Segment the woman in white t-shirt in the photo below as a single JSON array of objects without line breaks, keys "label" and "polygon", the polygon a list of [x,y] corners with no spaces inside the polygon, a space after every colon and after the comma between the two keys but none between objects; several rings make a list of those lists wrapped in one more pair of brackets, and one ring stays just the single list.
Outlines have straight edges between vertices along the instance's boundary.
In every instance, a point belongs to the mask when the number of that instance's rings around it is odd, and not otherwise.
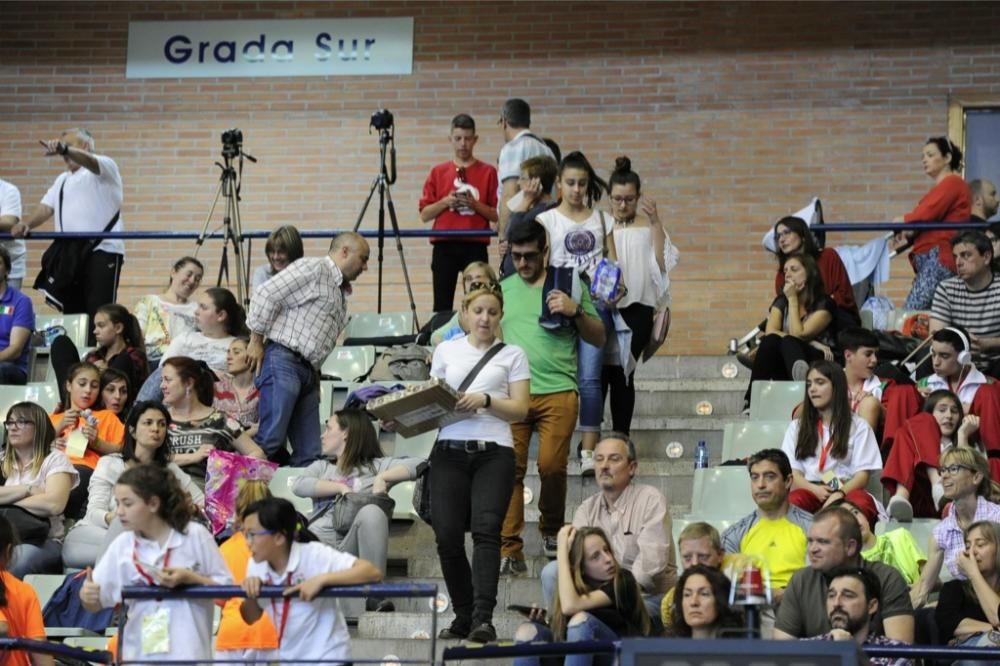
[{"label": "woman in white t-shirt", "polygon": [[793,472],[793,487],[788,501],[812,514],[842,497],[853,502],[857,493],[867,493],[866,489],[871,472],[882,471],[882,462],[878,444],[873,431],[866,421],[851,411],[845,372],[835,363],[828,361],[817,361],[811,365],[806,378],[805,397],[799,417],[791,423],[786,431],[782,448],[790,460]]},{"label": "woman in white t-shirt", "polygon": [[142,297],[137,303],[133,311],[144,335],[147,359],[150,369],[157,366],[167,348],[174,338],[195,329],[195,311],[198,304],[190,299],[200,285],[204,272],[203,264],[195,257],[185,256],[174,263],[170,275],[170,282],[166,291],[162,294],[152,294]]},{"label": "woman in white t-shirt", "polygon": [[[592,207],[607,189],[607,183],[600,179],[587,159],[580,151],[574,151],[564,157],[560,165],[557,180],[561,200],[557,207],[539,214],[535,219],[546,228],[550,250],[549,265],[553,267],[573,267],[585,282],[583,289],[588,287],[603,256],[618,261],[613,232],[614,218]],[[578,351],[579,429],[582,434],[581,463],[585,474],[593,471],[592,453],[599,439],[603,413],[603,402],[601,388],[604,348],[588,344],[580,338]],[[608,339],[612,338],[611,312],[596,301],[595,306],[604,324]]]},{"label": "woman in white t-shirt", "polygon": [[167,359],[174,357],[185,357],[205,362],[212,371],[223,372],[227,370],[227,356],[230,345],[237,336],[246,334],[246,312],[229,290],[217,287],[207,289],[199,295],[195,314],[198,330],[190,331],[174,338],[163,354],[159,367],[148,376],[137,396],[137,401],[153,400],[162,401],[162,393],[159,389],[163,363]]},{"label": "woman in white t-shirt", "polygon": [[[486,354],[493,354],[462,393],[455,409],[470,412],[470,417],[442,428],[431,454],[431,500],[433,524],[442,571],[456,617],[449,628],[442,630],[438,637],[487,643],[497,639],[491,620],[496,603],[500,564],[500,537],[515,478],[515,457],[510,423],[526,418],[530,396],[530,375],[527,357],[521,348],[497,340],[504,304],[499,284],[493,282],[472,284],[462,302],[463,320],[470,327],[468,335],[443,342],[434,351],[431,374],[458,390]],[[474,566],[470,567],[465,550],[465,531],[472,532]]]}]

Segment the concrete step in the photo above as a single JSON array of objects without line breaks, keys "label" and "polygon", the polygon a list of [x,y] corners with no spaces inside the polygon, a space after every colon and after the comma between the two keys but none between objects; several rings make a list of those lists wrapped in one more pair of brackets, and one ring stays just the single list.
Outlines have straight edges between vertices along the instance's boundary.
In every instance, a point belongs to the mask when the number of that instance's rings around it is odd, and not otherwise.
[{"label": "concrete step", "polygon": [[[746,387],[746,380],[740,379],[710,378],[699,379],[650,379],[636,380],[636,398],[634,415],[638,417],[717,415],[739,415],[743,408],[743,400]],[[610,411],[607,407],[605,421],[610,424]]]},{"label": "concrete step", "polygon": [[[429,611],[417,613],[398,612],[390,613],[378,613],[366,612],[358,619],[357,634],[359,638],[376,638],[381,641],[399,639],[409,639],[416,635],[429,635],[431,624],[431,615]],[[499,640],[512,639],[518,626],[526,620],[519,614],[501,609],[499,604],[492,620]],[[454,614],[449,611],[437,615],[439,629],[449,626],[454,618]],[[421,640],[420,645],[426,650],[420,658],[425,658],[429,653],[429,646]],[[459,641],[438,641],[446,646],[458,645]]]},{"label": "concrete step", "polygon": [[751,372],[737,362],[735,356],[721,355],[677,356],[671,355],[655,356],[647,362],[639,364],[636,371],[636,379],[706,379],[728,377],[739,377],[747,381]]},{"label": "concrete step", "polygon": [[[515,577],[500,577],[499,582],[497,600],[497,609],[505,609],[511,604],[531,605],[533,603],[544,605],[539,577],[517,576]],[[393,600],[397,612],[427,613],[432,607],[432,600],[424,598],[402,598]],[[447,589],[444,579],[439,577],[425,577],[418,581],[423,584],[437,584],[440,593],[447,597]],[[413,583],[414,579],[409,577],[391,578],[385,582]],[[450,599],[449,606],[446,610],[450,610]]]}]

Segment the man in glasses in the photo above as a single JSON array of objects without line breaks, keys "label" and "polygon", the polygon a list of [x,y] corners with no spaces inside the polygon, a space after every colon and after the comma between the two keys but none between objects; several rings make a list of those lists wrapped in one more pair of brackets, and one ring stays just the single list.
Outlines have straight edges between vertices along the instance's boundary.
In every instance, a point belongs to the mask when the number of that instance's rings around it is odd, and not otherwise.
[{"label": "man in glasses", "polygon": [[[449,138],[454,154],[452,159],[434,167],[425,182],[419,205],[422,222],[433,222],[433,230],[479,230],[488,231],[497,220],[497,173],[494,167],[475,158],[473,150],[478,139],[474,119],[465,113],[453,117]],[[434,312],[452,310],[457,277],[469,263],[488,260],[489,236],[452,238],[432,236],[430,240],[433,247],[431,268],[433,278]]]},{"label": "man in glasses", "polygon": [[[586,290],[582,290],[579,303],[562,291],[554,289],[543,296],[546,282],[546,231],[536,220],[517,226],[510,238],[512,259],[517,273],[501,281],[505,307],[502,322],[504,341],[521,347],[528,357],[531,373],[531,400],[527,418],[522,422],[512,424],[515,455],[515,484],[502,532],[501,573],[505,575],[524,573],[527,569],[523,552],[524,504],[523,481],[527,469],[528,449],[532,432],[537,431],[539,436],[538,468],[541,486],[538,498],[540,517],[539,526],[546,555],[555,556],[557,534],[564,522],[568,455],[579,408],[577,378],[577,345],[579,336],[594,346],[603,346],[605,339],[604,329]],[[548,312],[566,318],[568,326],[549,329],[539,325],[544,297]]]}]

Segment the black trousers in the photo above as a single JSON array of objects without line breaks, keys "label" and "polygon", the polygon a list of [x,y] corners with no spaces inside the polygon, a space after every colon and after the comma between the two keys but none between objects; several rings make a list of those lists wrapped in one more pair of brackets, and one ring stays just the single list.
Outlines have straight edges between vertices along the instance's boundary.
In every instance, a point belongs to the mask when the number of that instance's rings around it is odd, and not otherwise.
[{"label": "black trousers", "polygon": [[487,262],[488,258],[488,245],[483,243],[455,242],[441,241],[433,244],[431,268],[433,281],[433,311],[437,312],[455,309],[454,300],[456,284],[458,277],[470,263],[477,261]]},{"label": "black trousers", "polygon": [[[606,402],[609,390],[611,397],[612,430],[629,435],[634,411],[635,401],[634,372],[626,378],[623,367],[617,365],[604,365],[602,369],[601,383],[602,393],[602,406]],[[651,338],[654,314],[654,308],[640,303],[634,303],[618,311],[632,331],[631,352],[633,357],[640,361],[642,353]]]},{"label": "black trousers", "polygon": [[90,319],[88,334],[88,345],[96,345],[93,333],[93,319],[98,308],[103,305],[116,302],[116,297],[123,260],[123,255],[110,253],[100,250],[92,253],[85,264],[81,273],[79,289],[64,304],[64,314],[86,313]]},{"label": "black trousers", "polygon": [[751,379],[745,394],[745,404],[749,405],[752,382],[759,380],[770,380],[787,381],[792,379],[792,369],[795,363],[800,360],[810,363],[823,358],[823,353],[805,341],[788,335],[782,336],[771,334],[764,337],[760,342],[751,373]]},{"label": "black trousers", "polygon": [[[433,526],[443,575],[458,623],[471,627],[491,621],[497,598],[500,561],[501,528],[506,514],[514,484],[515,464],[513,447],[499,446],[491,450],[471,453],[435,444],[431,454],[431,499]],[[471,568],[465,552],[465,536],[467,524],[473,540],[473,559]]]}]

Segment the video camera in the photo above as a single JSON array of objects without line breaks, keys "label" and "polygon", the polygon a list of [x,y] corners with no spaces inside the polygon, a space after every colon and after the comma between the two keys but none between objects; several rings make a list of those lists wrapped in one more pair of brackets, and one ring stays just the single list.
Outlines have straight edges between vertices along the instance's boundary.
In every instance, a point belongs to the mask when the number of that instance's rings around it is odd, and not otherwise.
[{"label": "video camera", "polygon": [[223,157],[231,159],[237,157],[241,154],[243,139],[243,132],[238,128],[232,128],[223,131],[221,138],[223,146],[222,153]]},{"label": "video camera", "polygon": [[372,114],[370,121],[370,129],[373,128],[381,132],[386,131],[390,131],[393,129],[394,121],[393,115],[388,109],[380,109]]}]

